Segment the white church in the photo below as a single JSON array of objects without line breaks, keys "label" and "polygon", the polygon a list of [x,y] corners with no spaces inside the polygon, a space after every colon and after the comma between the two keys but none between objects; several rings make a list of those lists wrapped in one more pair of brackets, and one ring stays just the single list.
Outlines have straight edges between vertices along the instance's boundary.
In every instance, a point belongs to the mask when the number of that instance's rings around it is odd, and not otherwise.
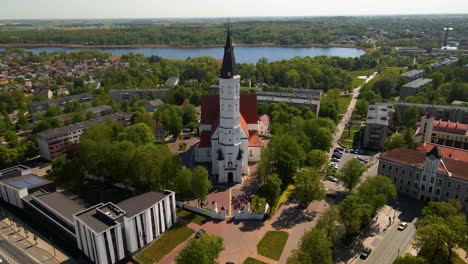
[{"label": "white church", "polygon": [[240,94],[240,77],[235,60],[233,48],[230,33],[228,30],[219,82],[219,95],[215,94],[203,95],[201,99],[201,114],[200,141],[195,149],[195,161],[201,163],[211,163],[211,174],[216,178],[218,183],[240,183],[242,180],[242,174],[249,175],[249,162],[259,162],[261,152],[265,144],[259,137],[259,124],[261,123],[257,117],[257,98],[256,94]]}]

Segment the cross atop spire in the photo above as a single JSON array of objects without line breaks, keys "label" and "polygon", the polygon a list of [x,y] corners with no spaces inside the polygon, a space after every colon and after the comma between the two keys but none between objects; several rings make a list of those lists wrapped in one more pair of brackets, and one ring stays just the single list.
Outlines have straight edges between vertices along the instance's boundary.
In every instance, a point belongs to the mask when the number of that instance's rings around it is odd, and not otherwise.
[{"label": "cross atop spire", "polygon": [[224,49],[224,53],[221,71],[220,72],[220,78],[227,79],[231,79],[233,76],[238,75],[238,71],[237,66],[235,60],[234,52],[231,39],[231,35],[229,25],[228,26],[227,37]]}]

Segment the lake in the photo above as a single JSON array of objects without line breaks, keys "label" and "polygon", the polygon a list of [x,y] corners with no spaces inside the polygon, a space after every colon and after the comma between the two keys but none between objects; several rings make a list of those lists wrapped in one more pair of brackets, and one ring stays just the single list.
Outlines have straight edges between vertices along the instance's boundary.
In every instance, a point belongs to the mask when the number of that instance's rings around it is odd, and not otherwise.
[{"label": "lake", "polygon": [[[297,57],[316,56],[358,57],[364,54],[365,50],[354,48],[329,47],[325,48],[313,47],[303,47],[299,48],[291,47],[271,47],[261,46],[259,47],[235,46],[235,54],[237,63],[256,63],[260,58],[264,57],[271,61],[275,61]],[[50,52],[59,51],[70,52],[82,50],[97,50],[116,55],[120,55],[132,52],[139,53],[149,56],[155,55],[170,59],[185,59],[189,57],[210,56],[214,58],[222,58],[223,54],[223,47],[205,48],[82,48],[60,47],[29,47],[24,49],[37,53],[44,51]],[[5,50],[1,46],[0,51]]]}]

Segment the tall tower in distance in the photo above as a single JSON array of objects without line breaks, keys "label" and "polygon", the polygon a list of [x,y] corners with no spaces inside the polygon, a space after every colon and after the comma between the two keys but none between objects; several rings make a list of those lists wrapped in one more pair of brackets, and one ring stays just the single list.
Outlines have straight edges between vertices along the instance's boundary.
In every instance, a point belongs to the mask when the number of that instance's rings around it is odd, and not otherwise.
[{"label": "tall tower in distance", "polygon": [[241,137],[245,137],[242,132],[240,121],[240,77],[235,60],[231,37],[231,33],[228,27],[226,43],[225,42],[223,60],[219,80],[219,103],[220,115],[218,131],[219,141],[219,149],[217,152],[217,157],[219,173],[219,182],[224,183],[241,182],[242,178],[243,152],[241,145]]}]

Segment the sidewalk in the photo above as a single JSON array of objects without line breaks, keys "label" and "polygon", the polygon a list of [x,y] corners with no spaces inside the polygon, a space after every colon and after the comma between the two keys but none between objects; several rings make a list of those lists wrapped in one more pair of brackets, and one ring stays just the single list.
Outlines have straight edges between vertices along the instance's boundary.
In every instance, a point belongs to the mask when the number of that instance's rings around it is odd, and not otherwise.
[{"label": "sidewalk", "polygon": [[[41,263],[53,264],[66,262],[69,263],[74,263],[71,259],[58,249],[55,248],[50,244],[41,238],[41,236],[35,231],[17,219],[12,219],[14,223],[11,223],[9,219],[5,218],[0,221],[0,234],[13,243],[14,245],[37,261]],[[21,225],[20,229],[18,232],[17,223]],[[36,241],[34,241],[34,234],[36,237]],[[27,230],[27,233],[25,233],[25,226]]]}]

